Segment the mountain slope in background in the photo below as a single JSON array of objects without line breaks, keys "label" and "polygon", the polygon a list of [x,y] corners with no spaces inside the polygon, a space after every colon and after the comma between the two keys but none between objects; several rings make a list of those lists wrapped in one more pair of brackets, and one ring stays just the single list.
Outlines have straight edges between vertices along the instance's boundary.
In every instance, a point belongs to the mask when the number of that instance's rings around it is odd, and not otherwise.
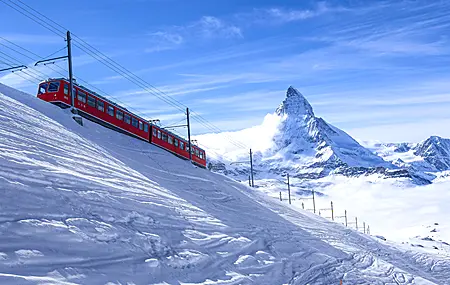
[{"label": "mountain slope in background", "polygon": [[[236,136],[239,141],[248,137],[248,144],[253,146],[261,141],[271,141],[256,148],[254,158],[255,171],[260,178],[273,178],[287,172],[300,179],[304,179],[310,182],[334,174],[350,177],[365,175],[375,175],[386,178],[400,178],[420,185],[429,183],[433,177],[417,171],[412,171],[398,163],[394,164],[385,160],[372,150],[363,146],[345,132],[328,123],[323,119],[315,116],[312,106],[298,90],[291,86],[286,93],[286,97],[280,105],[272,115],[267,115],[261,126],[232,133],[198,136],[198,140],[203,143],[210,152],[210,165],[213,170],[245,180],[249,173],[246,167],[230,165],[230,161],[240,161],[246,158],[247,154],[242,154],[227,161],[227,154],[235,151],[226,147],[219,149],[213,147],[228,139],[223,138]],[[215,152],[220,154],[214,158]],[[265,137],[260,136],[265,133]]]},{"label": "mountain slope in background", "polygon": [[450,139],[442,138],[438,136],[433,136],[421,142],[417,143],[363,143],[375,153],[387,160],[400,167],[412,169],[410,171],[421,172],[431,174],[450,170]]},{"label": "mountain slope in background", "polygon": [[274,146],[271,150],[271,157],[266,160],[272,163],[275,161],[281,163],[288,161],[292,164],[294,163],[304,169],[306,168],[313,169],[316,174],[318,169],[322,175],[326,175],[330,172],[338,168],[354,167],[373,168],[378,167],[391,168],[395,167],[359,144],[356,140],[343,131],[329,124],[321,118],[315,116],[312,107],[303,95],[293,87],[289,87],[287,91],[286,98],[276,110],[276,114],[281,117],[281,122],[278,127],[278,131],[273,138],[274,142]]}]

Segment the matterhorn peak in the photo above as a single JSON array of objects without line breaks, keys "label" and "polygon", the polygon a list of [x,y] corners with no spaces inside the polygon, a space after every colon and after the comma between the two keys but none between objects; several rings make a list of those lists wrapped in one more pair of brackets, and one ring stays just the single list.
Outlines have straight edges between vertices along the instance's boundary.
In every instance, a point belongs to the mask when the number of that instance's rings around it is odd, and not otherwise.
[{"label": "matterhorn peak", "polygon": [[281,115],[288,114],[286,115],[306,116],[304,115],[314,117],[314,113],[311,106],[307,100],[297,89],[292,86],[290,86],[287,90],[285,99],[276,110],[277,115]]}]

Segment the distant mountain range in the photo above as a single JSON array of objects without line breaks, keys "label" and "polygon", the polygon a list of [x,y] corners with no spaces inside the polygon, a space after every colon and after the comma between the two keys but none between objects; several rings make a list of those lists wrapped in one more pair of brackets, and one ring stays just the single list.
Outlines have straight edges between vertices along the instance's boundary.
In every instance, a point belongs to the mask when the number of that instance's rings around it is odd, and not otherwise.
[{"label": "distant mountain range", "polygon": [[[409,178],[416,184],[429,184],[436,177],[435,173],[450,169],[450,139],[445,139],[433,136],[422,142],[416,144],[404,143],[380,143],[363,146],[344,131],[328,123],[323,119],[315,116],[312,106],[298,90],[291,86],[286,93],[286,97],[274,113],[280,118],[280,123],[272,139],[273,143],[271,148],[255,155],[255,168],[257,172],[277,174],[288,172],[296,177],[309,180],[321,178],[331,174],[338,174],[353,177],[351,176],[369,175],[374,174],[384,178]],[[236,176],[247,175],[246,169],[228,165],[224,162],[211,160],[210,167],[217,171]]]}]

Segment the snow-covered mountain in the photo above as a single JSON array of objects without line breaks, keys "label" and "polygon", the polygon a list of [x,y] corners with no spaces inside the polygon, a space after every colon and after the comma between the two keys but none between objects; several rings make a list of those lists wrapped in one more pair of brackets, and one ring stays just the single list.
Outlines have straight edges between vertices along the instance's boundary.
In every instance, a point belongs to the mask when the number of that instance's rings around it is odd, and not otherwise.
[{"label": "snow-covered mountain", "polygon": [[438,136],[432,136],[422,142],[416,143],[365,143],[372,151],[382,157],[386,160],[391,162],[399,167],[412,169],[411,171],[419,172],[434,173],[450,170],[450,139],[442,138]]},{"label": "snow-covered mountain", "polygon": [[330,172],[339,168],[357,167],[370,168],[382,167],[387,168],[396,168],[390,163],[386,162],[381,158],[362,146],[348,134],[328,123],[323,119],[315,116],[312,107],[303,95],[295,88],[289,87],[286,94],[286,98],[276,110],[276,114],[281,117],[281,122],[278,127],[278,132],[273,136],[274,146],[270,151],[270,157],[265,160],[274,165],[274,161],[282,164],[288,161],[302,169],[312,169],[316,173],[320,173],[320,175],[326,175]]},{"label": "snow-covered mountain", "polygon": [[[328,123],[322,118],[315,116],[312,106],[298,90],[291,86],[287,90],[285,98],[272,115],[268,115],[272,123],[269,132],[263,126],[258,131],[270,134],[270,144],[266,144],[266,148],[259,148],[255,153],[255,170],[263,176],[267,173],[278,175],[288,172],[298,178],[309,179],[318,179],[331,174],[338,174],[347,176],[378,175],[387,178],[403,178],[410,179],[417,184],[425,184],[430,183],[428,177],[386,160],[371,150],[363,146],[344,131]],[[226,160],[222,156],[218,159],[211,159],[213,170],[240,177],[244,179],[248,173],[244,167],[227,165]],[[211,140],[211,135],[199,136],[199,141],[205,142],[207,148],[219,140],[220,134]],[[254,141],[261,140],[255,132],[259,128],[252,128],[252,137]],[[241,138],[251,130],[244,130],[236,133]],[[226,152],[217,150],[220,154]],[[262,126],[266,124],[267,118]]]},{"label": "snow-covered mountain", "polygon": [[318,284],[365,284],[450,284],[450,262],[444,257],[404,245],[387,242],[365,235],[302,210],[291,207],[223,176],[196,167],[152,145],[107,129],[88,121],[82,127],[73,121],[70,113],[36,98],[0,84],[0,250],[0,284],[111,284],[207,284],[211,285],[238,284]]}]

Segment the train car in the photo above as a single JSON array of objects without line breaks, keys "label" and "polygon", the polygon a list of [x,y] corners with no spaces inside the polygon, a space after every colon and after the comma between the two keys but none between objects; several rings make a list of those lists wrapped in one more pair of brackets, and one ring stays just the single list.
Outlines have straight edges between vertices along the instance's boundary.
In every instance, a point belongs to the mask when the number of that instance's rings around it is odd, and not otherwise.
[{"label": "train car", "polygon": [[[189,144],[186,140],[161,127],[157,126],[104,97],[80,85],[74,83],[75,107],[80,115],[92,121],[119,132],[141,139],[158,146],[184,159],[189,159]],[[69,81],[63,78],[51,79],[40,83],[37,97],[43,100],[51,103],[63,108],[67,108],[71,107],[71,99],[69,95]],[[206,154],[204,150],[195,145],[191,145],[192,158],[192,162],[197,165],[204,168],[206,167]]]}]

